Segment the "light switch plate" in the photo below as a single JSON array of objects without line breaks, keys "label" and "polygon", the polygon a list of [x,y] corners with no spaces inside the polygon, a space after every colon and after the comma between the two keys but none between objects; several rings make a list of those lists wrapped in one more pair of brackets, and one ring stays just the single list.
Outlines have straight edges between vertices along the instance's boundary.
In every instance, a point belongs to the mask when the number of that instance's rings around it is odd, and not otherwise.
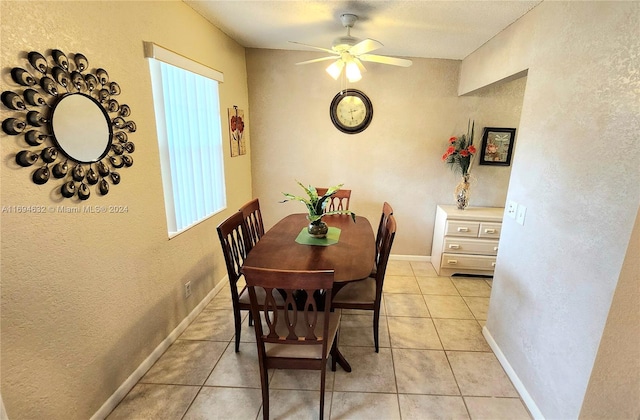
[{"label": "light switch plate", "polygon": [[516,218],[517,204],[515,201],[509,201],[507,207],[507,214],[509,218],[515,219]]},{"label": "light switch plate", "polygon": [[523,205],[519,204],[517,207],[516,222],[521,225],[524,225],[525,217],[527,208]]}]

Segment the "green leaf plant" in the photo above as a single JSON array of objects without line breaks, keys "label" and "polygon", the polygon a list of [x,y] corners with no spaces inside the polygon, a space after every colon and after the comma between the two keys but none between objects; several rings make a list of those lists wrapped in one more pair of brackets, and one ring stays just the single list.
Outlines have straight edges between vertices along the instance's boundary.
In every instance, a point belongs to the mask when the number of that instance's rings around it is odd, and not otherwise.
[{"label": "green leaf plant", "polygon": [[312,223],[316,223],[320,221],[324,215],[350,214],[355,224],[356,220],[356,215],[354,212],[347,210],[333,211],[325,212],[325,209],[328,203],[327,199],[336,193],[344,184],[341,184],[328,188],[326,193],[322,196],[318,196],[316,188],[310,185],[306,187],[300,181],[295,181],[306,191],[308,198],[287,193],[283,193],[286,199],[280,202],[283,203],[289,201],[299,201],[305,204],[307,208],[309,221]]},{"label": "green leaf plant", "polygon": [[442,160],[451,167],[454,172],[459,173],[463,176],[467,176],[477,150],[473,145],[474,131],[474,122],[469,121],[466,136],[464,133],[460,136],[450,138],[448,147],[442,157]]}]

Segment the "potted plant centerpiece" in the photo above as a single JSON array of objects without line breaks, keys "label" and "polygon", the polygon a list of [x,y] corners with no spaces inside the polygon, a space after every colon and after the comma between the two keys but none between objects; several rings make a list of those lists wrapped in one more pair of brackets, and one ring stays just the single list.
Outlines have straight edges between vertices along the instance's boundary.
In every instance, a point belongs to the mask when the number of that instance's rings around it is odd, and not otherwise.
[{"label": "potted plant centerpiece", "polygon": [[350,214],[355,224],[356,216],[354,212],[347,210],[334,211],[324,212],[328,203],[327,199],[336,193],[342,186],[342,184],[328,188],[326,193],[319,197],[316,188],[312,186],[305,187],[302,183],[296,181],[305,191],[308,197],[297,196],[287,193],[283,193],[285,197],[282,203],[293,200],[302,202],[306,205],[308,212],[307,218],[310,222],[307,229],[310,236],[317,238],[322,238],[326,237],[328,230],[328,225],[321,219],[325,216],[339,214]]}]

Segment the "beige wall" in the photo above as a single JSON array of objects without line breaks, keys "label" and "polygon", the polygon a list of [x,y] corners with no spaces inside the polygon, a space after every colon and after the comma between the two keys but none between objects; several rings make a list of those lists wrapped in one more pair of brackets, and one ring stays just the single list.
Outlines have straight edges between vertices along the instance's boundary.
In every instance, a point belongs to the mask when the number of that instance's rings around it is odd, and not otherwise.
[{"label": "beige wall", "polygon": [[[464,97],[457,97],[459,60],[414,59],[412,67],[404,68],[367,63],[368,70],[362,80],[349,86],[363,91],[371,98],[374,110],[372,123],[364,132],[354,135],[343,134],[333,126],[329,117],[329,104],[341,87],[340,82],[332,79],[326,74],[322,63],[295,67],[296,62],[318,57],[317,53],[274,50],[247,49],[250,103],[252,114],[252,150],[253,194],[260,199],[266,228],[290,212],[304,212],[304,207],[299,203],[277,203],[283,198],[281,192],[304,193],[295,183],[296,178],[305,184],[324,186],[345,183],[344,188],[352,189],[351,209],[376,224],[384,201],[390,202],[394,208],[399,228],[393,254],[420,256],[430,256],[436,204],[453,204],[453,190],[459,180],[441,160],[450,136],[465,133],[468,119],[476,121],[476,142],[479,146],[483,126],[518,127],[526,77],[502,85],[489,87]],[[471,170],[476,180],[473,188],[471,206],[504,206],[511,167],[476,166]]]},{"label": "beige wall", "polygon": [[[524,227],[507,218],[503,226],[487,324],[488,330],[542,416],[549,418],[576,418],[580,413],[589,381],[593,379],[599,388],[626,383],[638,384],[637,369],[622,370],[618,377],[604,376],[601,368],[592,372],[598,349],[611,349],[611,341],[601,342],[608,314],[616,314],[619,302],[612,299],[625,265],[625,256],[640,200],[638,163],[640,155],[637,138],[640,131],[638,62],[640,15],[640,2],[544,2],[462,62],[460,92],[467,92],[526,69],[528,74],[515,157],[507,197],[528,207]],[[612,418],[638,418],[637,402],[627,401],[607,414]],[[621,322],[612,322],[607,331],[609,336],[631,334]],[[633,364],[633,355],[627,351],[634,343],[620,344],[626,360]]]},{"label": "beige wall", "polygon": [[[127,214],[29,214],[1,213],[1,265],[2,285],[1,394],[10,419],[89,419],[97,410],[168,334],[176,327],[226,274],[215,227],[223,218],[251,197],[250,156],[229,158],[227,108],[237,104],[249,118],[244,49],[180,1],[156,2],[2,2],[1,7],[1,46],[2,90],[15,89],[7,70],[14,66],[25,66],[25,52],[58,48],[68,53],[81,52],[87,55],[91,68],[104,67],[123,90],[119,100],[130,105],[138,130],[130,139],[136,144],[133,167],[121,170],[122,182],[103,197],[95,193],[84,205],[127,205]],[[152,41],[223,72],[225,81],[220,88],[228,201],[229,210],[168,241],[161,181],[153,106],[148,65],[143,56],[143,41]],[[24,139],[2,135],[1,206],[34,205],[82,205],[75,200],[58,201],[52,198],[55,180],[41,186],[31,183],[30,170],[18,167],[12,157],[25,146]],[[183,284],[190,279],[194,292],[188,300],[183,297]],[[2,106],[2,120],[10,113]]]},{"label": "beige wall", "polygon": [[580,414],[581,418],[595,420],[609,418],[637,419],[640,413],[640,290],[639,282],[640,276],[640,212],[638,212],[622,269],[597,355],[593,370]]}]

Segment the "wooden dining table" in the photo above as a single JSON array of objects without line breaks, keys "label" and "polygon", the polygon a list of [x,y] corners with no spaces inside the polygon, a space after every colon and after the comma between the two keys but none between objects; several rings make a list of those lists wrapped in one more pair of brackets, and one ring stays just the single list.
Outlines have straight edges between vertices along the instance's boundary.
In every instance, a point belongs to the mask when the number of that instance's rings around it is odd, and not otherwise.
[{"label": "wooden dining table", "polygon": [[[375,251],[375,239],[371,223],[364,217],[356,215],[355,224],[350,215],[331,215],[322,217],[328,226],[340,229],[340,234],[337,242],[330,245],[309,245],[296,242],[296,238],[309,223],[305,214],[291,214],[281,220],[264,234],[250,252],[244,262],[243,267],[266,268],[280,270],[334,270],[334,279],[333,296],[348,282],[361,280],[367,278],[370,274],[374,265]],[[340,352],[337,362],[349,373],[352,368]]]}]

